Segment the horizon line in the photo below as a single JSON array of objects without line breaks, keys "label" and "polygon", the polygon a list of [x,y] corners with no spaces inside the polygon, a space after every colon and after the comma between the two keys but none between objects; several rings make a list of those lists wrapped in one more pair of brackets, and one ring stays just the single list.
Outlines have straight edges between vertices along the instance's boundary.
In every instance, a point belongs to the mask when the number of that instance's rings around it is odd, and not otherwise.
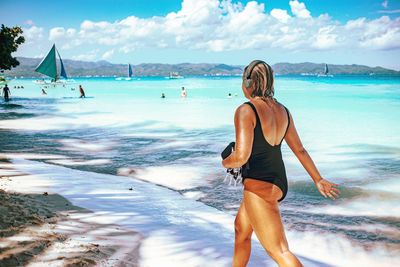
[{"label": "horizon line", "polygon": [[[72,59],[68,58],[64,58],[63,61],[67,60],[71,61],[84,62],[91,63],[102,62],[106,62],[110,64],[117,65],[125,65],[130,64],[132,65],[151,64],[176,65],[183,64],[222,64],[230,66],[237,66],[241,67],[243,66],[247,66],[245,63],[244,65],[238,64],[229,64],[221,62],[216,63],[204,62],[188,62],[172,63],[150,62],[143,62],[135,64],[129,63],[114,63],[104,59],[88,61],[89,60]],[[378,65],[373,66],[364,64],[351,63],[347,64],[334,63],[322,62],[313,62],[309,61],[297,62],[286,62],[282,61],[284,62],[276,62],[271,65],[282,64],[301,64],[305,63],[318,64],[339,65],[344,66],[351,66],[353,65],[371,67],[369,68],[374,68],[378,67],[386,69],[400,72],[400,68],[398,69],[385,67]],[[42,59],[45,57],[34,57],[20,56],[16,56],[16,58],[38,59]]]}]

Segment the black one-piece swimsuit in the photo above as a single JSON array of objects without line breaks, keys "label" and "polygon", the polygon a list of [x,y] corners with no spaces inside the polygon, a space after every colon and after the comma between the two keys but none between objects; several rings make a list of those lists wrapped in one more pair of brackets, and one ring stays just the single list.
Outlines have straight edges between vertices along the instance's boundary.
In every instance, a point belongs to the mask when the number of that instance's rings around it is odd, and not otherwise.
[{"label": "black one-piece swimsuit", "polygon": [[288,187],[285,167],[282,159],[281,148],[281,144],[285,136],[290,124],[290,119],[289,112],[286,107],[284,107],[287,113],[288,119],[288,124],[284,136],[278,145],[271,146],[264,137],[260,120],[255,106],[250,102],[245,102],[254,110],[256,117],[256,125],[254,129],[254,138],[250,157],[247,163],[243,167],[242,172],[243,182],[246,178],[250,178],[274,184],[282,190],[283,196],[278,201],[282,201],[285,197],[287,193]]}]

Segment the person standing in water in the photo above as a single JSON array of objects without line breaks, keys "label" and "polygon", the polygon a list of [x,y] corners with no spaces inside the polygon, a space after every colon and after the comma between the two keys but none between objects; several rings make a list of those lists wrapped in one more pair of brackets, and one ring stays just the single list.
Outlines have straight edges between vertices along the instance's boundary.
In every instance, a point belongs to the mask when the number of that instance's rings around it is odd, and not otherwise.
[{"label": "person standing in water", "polygon": [[7,84],[5,84],[5,87],[3,89],[3,93],[4,101],[7,102],[11,99],[9,98],[11,94],[10,91],[10,90]]},{"label": "person standing in water", "polygon": [[255,60],[245,68],[242,78],[242,88],[244,95],[249,101],[244,103],[237,108],[234,120],[236,132],[236,139],[234,151],[221,162],[225,168],[239,168],[245,165],[242,169],[242,175],[244,187],[243,198],[235,220],[235,239],[233,261],[232,267],[246,266],[250,257],[251,249],[251,237],[254,232],[264,249],[280,267],[299,267],[303,266],[297,257],[290,251],[281,219],[279,208],[279,203],[285,198],[288,188],[285,166],[282,159],[281,146],[282,141],[285,141],[311,177],[317,189],[322,196],[334,199],[338,197],[340,192],[336,184],[330,182],[322,177],[309,154],[303,146],[295,127],[294,121],[288,109],[274,98],[274,80],[272,68],[263,61]]},{"label": "person standing in water", "polygon": [[187,96],[187,92],[185,88],[186,87],[182,87],[181,96],[182,98],[186,98]]},{"label": "person standing in water", "polygon": [[83,88],[82,85],[79,85],[80,97],[81,98],[85,98],[85,93]]},{"label": "person standing in water", "polygon": [[166,98],[165,94],[163,92],[161,96],[162,99]]}]

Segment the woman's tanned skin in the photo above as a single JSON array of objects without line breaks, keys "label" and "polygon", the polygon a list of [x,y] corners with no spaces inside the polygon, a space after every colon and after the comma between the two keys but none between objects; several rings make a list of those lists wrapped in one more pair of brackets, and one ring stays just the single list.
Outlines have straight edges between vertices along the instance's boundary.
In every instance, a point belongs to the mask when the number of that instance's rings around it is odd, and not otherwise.
[{"label": "woman's tanned skin", "polygon": [[[233,262],[233,267],[246,266],[250,256],[251,248],[251,238],[253,231],[266,251],[280,267],[292,267],[303,266],[298,259],[289,249],[279,211],[278,201],[283,195],[281,189],[274,184],[253,179],[247,177],[244,182],[244,192],[242,201],[235,220],[235,242]],[[280,103],[271,98],[264,99],[251,96],[253,88],[242,87],[243,93],[257,109],[265,139],[271,145],[278,145],[283,137],[286,142],[311,177],[320,193],[326,198],[336,199],[341,191],[334,187],[338,185],[323,179],[310,156],[303,146],[296,130],[292,116],[290,114],[290,125],[285,136],[288,119],[286,111]],[[223,166],[227,168],[239,168],[247,162],[251,154],[254,135],[254,129],[256,125],[256,116],[248,104],[243,104],[236,109],[234,123],[235,121],[236,142],[235,149],[230,156],[222,161]]]}]

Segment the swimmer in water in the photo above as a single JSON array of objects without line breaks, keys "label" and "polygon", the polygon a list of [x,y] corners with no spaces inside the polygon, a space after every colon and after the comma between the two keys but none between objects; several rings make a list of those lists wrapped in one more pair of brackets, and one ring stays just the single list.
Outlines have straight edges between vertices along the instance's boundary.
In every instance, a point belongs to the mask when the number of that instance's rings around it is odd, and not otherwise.
[{"label": "swimmer in water", "polygon": [[181,96],[182,98],[186,98],[187,96],[187,92],[185,88],[186,87],[182,87]]}]

